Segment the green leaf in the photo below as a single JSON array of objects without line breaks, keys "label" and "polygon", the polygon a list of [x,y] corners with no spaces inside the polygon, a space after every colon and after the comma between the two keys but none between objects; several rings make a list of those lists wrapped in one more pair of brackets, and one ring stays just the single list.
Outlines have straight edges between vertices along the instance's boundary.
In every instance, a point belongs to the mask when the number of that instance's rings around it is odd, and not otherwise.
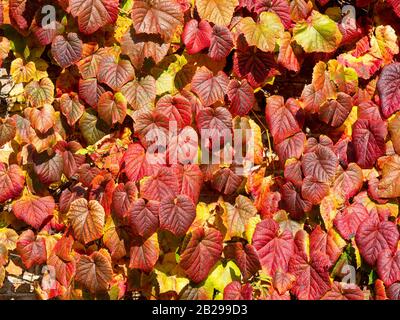
[{"label": "green leaf", "polygon": [[308,53],[315,52],[332,52],[336,50],[342,39],[342,35],[336,23],[327,16],[320,13],[314,10],[309,18],[296,24],[293,30],[293,37],[296,42],[303,47],[304,51]]}]

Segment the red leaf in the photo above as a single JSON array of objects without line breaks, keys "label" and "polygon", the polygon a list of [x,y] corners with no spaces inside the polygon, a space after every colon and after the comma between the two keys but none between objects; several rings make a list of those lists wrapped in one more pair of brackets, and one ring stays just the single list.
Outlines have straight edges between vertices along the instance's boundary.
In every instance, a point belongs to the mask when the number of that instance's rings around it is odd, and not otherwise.
[{"label": "red leaf", "polygon": [[383,280],[384,284],[388,286],[395,282],[400,281],[400,251],[396,251],[395,255],[391,250],[387,249],[379,253],[377,260],[377,271],[379,278]]},{"label": "red leaf", "polygon": [[8,167],[4,162],[0,162],[0,203],[3,203],[10,199],[17,197],[23,189],[25,182],[25,176],[23,172],[18,165],[13,164]]},{"label": "red leaf", "polygon": [[384,67],[379,78],[377,85],[378,90],[381,102],[381,106],[382,112],[385,118],[389,118],[393,114],[399,110],[400,110],[400,88],[399,90],[400,82],[400,63],[396,62],[391,64]]},{"label": "red leaf", "polygon": [[156,233],[155,235],[147,239],[141,239],[139,238],[135,239],[130,250],[130,259],[129,268],[139,269],[147,273],[152,271],[159,257],[159,253],[160,251],[158,241]]},{"label": "red leaf", "polygon": [[47,263],[55,268],[56,274],[55,272],[56,278],[63,286],[68,287],[75,274],[76,270],[76,264],[75,259],[72,254],[72,247],[74,243],[72,236],[67,236],[69,237],[64,237],[57,241],[48,259]]},{"label": "red leaf", "polygon": [[276,144],[278,144],[287,138],[292,136],[301,130],[295,116],[284,102],[283,97],[279,96],[272,96],[267,99],[266,113],[266,117],[267,123]]},{"label": "red leaf", "polygon": [[129,145],[127,150],[124,154],[122,161],[125,165],[125,174],[127,175],[128,179],[134,182],[140,181],[143,177],[148,175],[152,173],[151,168],[146,159],[146,155],[145,150],[139,143],[134,143]]},{"label": "red leaf", "polygon": [[252,277],[255,273],[261,269],[259,258],[256,250],[253,245],[248,244],[244,245],[240,242],[236,242],[227,245],[224,249],[224,254],[226,259],[232,259],[238,266],[242,274],[245,281]]},{"label": "red leaf", "polygon": [[91,34],[106,25],[114,23],[117,19],[119,2],[118,0],[94,0],[89,2],[85,0],[70,0],[70,6],[71,14],[78,19],[78,23],[80,31],[86,34]]},{"label": "red leaf", "polygon": [[206,279],[213,266],[216,264],[220,257],[223,249],[222,243],[223,239],[222,235],[218,230],[211,228],[207,229],[197,228],[188,236],[189,240],[182,254],[181,253],[180,265],[187,275],[193,282],[198,283]]},{"label": "red leaf", "polygon": [[122,124],[125,118],[127,110],[127,102],[124,96],[120,93],[114,94],[110,92],[106,92],[99,97],[97,109],[100,118],[104,120],[108,125],[112,125],[116,123]]},{"label": "red leaf", "polygon": [[395,224],[389,221],[379,221],[378,216],[373,215],[360,224],[356,234],[356,242],[362,256],[369,265],[374,266],[378,257],[379,253],[386,249],[393,251],[395,250],[399,239],[399,233]]},{"label": "red leaf", "polygon": [[169,40],[178,26],[182,24],[183,20],[183,15],[179,3],[174,0],[170,1],[158,0],[138,0],[134,2],[132,13],[132,18],[136,32],[138,33],[159,34],[166,40]]},{"label": "red leaf", "polygon": [[43,197],[39,197],[34,195],[27,195],[16,201],[13,205],[13,211],[16,217],[21,220],[30,225],[36,229],[40,229],[44,222],[53,215],[53,212],[55,208],[54,198],[50,196]]},{"label": "red leaf", "polygon": [[355,284],[349,284],[341,282],[337,282],[335,281],[332,286],[331,290],[326,293],[321,299],[322,300],[365,300],[364,296],[364,292]]},{"label": "red leaf", "polygon": [[294,135],[294,136],[287,138],[278,144],[275,144],[275,148],[281,162],[281,163],[285,163],[286,160],[292,158],[300,159],[303,153],[305,145],[306,140],[306,136],[303,132],[299,132]]},{"label": "red leaf", "polygon": [[303,157],[302,162],[302,166],[303,172],[306,177],[310,176],[320,182],[331,182],[335,175],[339,163],[337,158],[333,151],[327,147],[321,146],[314,151],[306,153]]},{"label": "red leaf", "polygon": [[35,152],[33,154],[33,167],[35,172],[38,176],[39,180],[43,183],[49,185],[53,183],[61,180],[61,176],[63,172],[63,160],[62,156],[58,153],[54,153],[54,154],[50,156],[45,152],[39,154]]},{"label": "red leaf", "polygon": [[224,300],[252,300],[253,289],[251,285],[249,283],[245,284],[244,283],[243,287],[239,281],[233,281],[226,286],[224,290]]},{"label": "red leaf", "polygon": [[290,10],[289,5],[287,0],[259,0],[261,1],[256,1],[255,7],[255,11],[259,14],[260,14],[265,11],[270,12],[274,12],[278,15],[286,29],[290,28],[292,23],[291,21],[290,14]]},{"label": "red leaf", "polygon": [[335,100],[329,100],[324,103],[320,106],[319,113],[319,118],[324,122],[329,125],[333,127],[338,127],[342,125],[345,121],[352,110],[353,104],[351,96],[350,96],[345,93],[339,92]]},{"label": "red leaf", "polygon": [[224,168],[219,170],[215,173],[215,174],[212,180],[212,187],[221,193],[227,195],[233,194],[238,189],[241,184],[244,178],[236,174],[229,168]]},{"label": "red leaf", "polygon": [[358,203],[354,203],[338,213],[337,214],[334,220],[334,224],[337,230],[338,230],[342,237],[348,240],[355,236],[359,226],[370,216],[366,208],[362,204]]},{"label": "red leaf", "polygon": [[282,234],[279,230],[279,226],[273,219],[266,219],[257,224],[253,237],[253,245],[257,251],[263,268],[270,276],[274,275],[277,270],[280,270],[286,272],[288,268],[289,261],[294,252],[294,242],[291,232],[285,231]]},{"label": "red leaf", "polygon": [[288,182],[283,186],[281,191],[282,193],[283,206],[291,215],[295,219],[301,219],[304,215],[305,212],[309,212],[312,208],[312,204],[308,200],[304,200],[295,186],[290,182]]},{"label": "red leaf", "polygon": [[180,182],[180,194],[185,195],[192,199],[193,203],[197,204],[200,194],[203,182],[203,175],[198,165],[192,164],[186,165],[177,167],[178,175]]},{"label": "red leaf", "polygon": [[93,293],[99,292],[103,292],[107,290],[112,279],[112,270],[111,259],[108,254],[101,251],[94,251],[90,256],[84,255],[80,256],[79,260],[77,264],[75,280],[83,285]]},{"label": "red leaf", "polygon": [[196,209],[194,204],[192,200],[188,197],[184,195],[179,195],[176,197],[166,197],[161,200],[159,213],[160,229],[167,230],[177,236],[184,236],[193,222],[196,216]]},{"label": "red leaf", "polygon": [[51,51],[55,60],[62,68],[66,68],[72,65],[80,60],[82,56],[82,42],[76,33],[68,33],[66,37],[59,35],[54,38],[51,48]]},{"label": "red leaf", "polygon": [[127,216],[129,210],[134,202],[138,197],[138,190],[135,183],[130,181],[125,184],[121,183],[114,189],[112,200],[112,207],[117,216],[122,218]]},{"label": "red leaf", "polygon": [[79,80],[79,97],[81,98],[92,107],[97,107],[97,105],[99,98],[102,94],[106,92],[106,90],[99,84],[98,83],[97,79],[93,78],[92,78],[84,80],[82,79]]},{"label": "red leaf", "polygon": [[371,121],[373,120],[358,119],[353,126],[353,130],[352,137],[355,149],[357,164],[362,168],[371,168],[375,163],[378,158],[385,154],[385,141],[387,134],[387,130],[386,123],[380,120]]},{"label": "red leaf", "polygon": [[196,93],[199,97],[203,104],[208,107],[215,103],[219,101],[223,102],[227,90],[229,79],[225,73],[220,70],[216,76],[212,75],[214,73],[204,66],[197,70],[191,81],[192,91]]},{"label": "red leaf", "polygon": [[98,81],[105,84],[115,91],[119,90],[128,82],[134,79],[135,75],[134,69],[129,61],[130,60],[122,60],[116,61],[115,57],[109,56],[102,60],[99,66]]},{"label": "red leaf", "polygon": [[313,205],[317,205],[321,203],[322,199],[329,194],[330,188],[328,183],[326,182],[321,182],[314,178],[310,176],[308,176],[304,178],[301,188],[301,194],[304,199],[310,201]]},{"label": "red leaf", "polygon": [[41,237],[42,238],[36,238],[32,230],[25,230],[20,236],[17,242],[17,250],[20,255],[23,262],[27,269],[29,269],[33,266],[42,264],[46,262],[47,258],[45,239]]},{"label": "red leaf", "polygon": [[317,252],[312,254],[311,258],[308,261],[302,254],[296,254],[290,259],[289,266],[289,272],[293,274],[296,278],[296,280],[291,290],[292,293],[300,300],[315,300],[319,299],[329,290],[331,285],[329,276],[327,258],[322,252]]},{"label": "red leaf", "polygon": [[191,125],[192,121],[192,108],[190,102],[183,96],[178,94],[174,96],[166,95],[159,99],[156,106],[156,110],[169,118],[170,123],[175,121],[178,131],[179,131],[185,127]]},{"label": "red leaf", "polygon": [[144,199],[151,200],[161,201],[167,198],[174,197],[178,194],[179,190],[178,182],[175,174],[173,169],[165,167],[161,167],[155,175],[150,176],[143,179],[140,184],[140,194]]},{"label": "red leaf", "polygon": [[208,55],[214,60],[221,60],[228,56],[234,46],[233,39],[232,35],[230,31],[226,26],[214,25],[212,31],[210,42],[209,51]]},{"label": "red leaf", "polygon": [[189,54],[195,54],[210,46],[210,40],[212,32],[212,29],[209,23],[205,20],[198,21],[193,19],[188,22],[185,25],[182,36],[183,43],[184,43]]},{"label": "red leaf", "polygon": [[227,94],[229,99],[231,103],[230,108],[231,113],[235,116],[235,115],[244,116],[248,114],[253,107],[256,102],[254,95],[253,89],[248,83],[246,79],[241,82],[233,78],[229,83],[227,90]]},{"label": "red leaf", "polygon": [[61,111],[67,119],[67,121],[70,126],[74,126],[75,123],[80,119],[83,114],[85,110],[85,107],[81,102],[78,95],[75,93],[70,93],[68,94],[63,94],[60,99],[60,107]]},{"label": "red leaf", "polygon": [[143,199],[138,199],[133,202],[127,214],[130,225],[134,233],[146,238],[153,234],[157,231],[159,224],[159,213],[160,203],[156,201],[150,201],[146,203]]}]

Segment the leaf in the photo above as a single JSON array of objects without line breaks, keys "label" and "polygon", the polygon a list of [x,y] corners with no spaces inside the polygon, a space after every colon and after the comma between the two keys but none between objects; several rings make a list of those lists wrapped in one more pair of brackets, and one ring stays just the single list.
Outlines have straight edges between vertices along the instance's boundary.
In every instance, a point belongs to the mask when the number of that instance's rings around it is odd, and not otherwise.
[{"label": "leaf", "polygon": [[112,270],[111,259],[107,253],[102,252],[103,248],[101,251],[97,251],[93,252],[90,256],[85,255],[81,255],[77,263],[76,270],[76,275],[75,280],[85,286],[92,293],[103,292],[107,290],[109,286],[112,279],[113,272]]},{"label": "leaf", "polygon": [[7,228],[0,228],[0,245],[3,245],[6,249],[11,251],[15,249],[16,248],[16,244],[19,236],[16,232],[15,230]]},{"label": "leaf", "polygon": [[179,3],[174,0],[170,1],[162,0],[139,0],[134,2],[132,10],[132,18],[136,32],[138,33],[159,34],[167,41],[172,37],[177,27],[181,25],[183,21],[183,15]]},{"label": "leaf", "polygon": [[132,204],[127,214],[129,223],[134,233],[144,238],[149,237],[157,231],[159,224],[159,211],[160,203],[152,200],[147,202],[142,199],[136,199]]},{"label": "leaf", "polygon": [[100,117],[103,120],[110,126],[116,123],[122,124],[126,116],[127,108],[127,102],[125,98],[122,93],[118,92],[114,94],[110,92],[106,92],[100,96],[97,109]]},{"label": "leaf", "polygon": [[243,181],[243,177],[240,176],[235,173],[229,168],[225,168],[218,170],[215,174],[212,181],[212,187],[222,194],[228,195],[232,194],[237,191]]},{"label": "leaf", "polygon": [[238,27],[243,33],[247,41],[250,46],[255,46],[261,50],[265,52],[273,52],[275,48],[276,43],[282,36],[284,32],[284,28],[277,14],[273,12],[262,12],[259,16],[259,22],[254,22],[253,18],[247,17],[242,19]]},{"label": "leaf", "polygon": [[385,141],[387,134],[387,129],[386,125],[382,120],[376,120],[358,119],[353,126],[353,130],[352,137],[355,149],[356,159],[357,164],[362,168],[371,168],[375,163],[377,159],[385,153]]},{"label": "leaf", "polygon": [[299,62],[291,45],[291,40],[292,40],[291,36],[289,32],[285,32],[282,36],[277,61],[279,63],[289,70],[296,72],[300,71],[300,66]]},{"label": "leaf", "polygon": [[192,121],[192,107],[189,101],[183,96],[178,94],[173,96],[171,95],[165,95],[159,99],[156,105],[156,110],[169,118],[169,122],[177,126],[177,129],[180,130],[187,126],[191,125]]},{"label": "leaf", "polygon": [[187,52],[190,54],[195,54],[210,46],[211,35],[213,30],[209,23],[207,21],[203,20],[199,22],[193,19],[186,23],[184,29],[183,28],[182,40],[186,47]]},{"label": "leaf", "polygon": [[13,79],[16,83],[27,83],[34,79],[36,72],[36,67],[35,63],[31,61],[26,63],[26,65],[23,60],[24,59],[18,58],[14,60],[11,62],[10,73]]},{"label": "leaf", "polygon": [[175,197],[178,193],[179,189],[178,182],[172,168],[163,167],[158,170],[157,173],[149,177],[142,179],[140,183],[140,194],[144,199],[151,200],[161,201],[168,198]]},{"label": "leaf", "polygon": [[355,284],[350,284],[342,282],[337,282],[335,281],[330,291],[329,291],[320,299],[323,300],[365,300],[364,296],[364,292]]},{"label": "leaf", "polygon": [[63,170],[63,159],[60,154],[56,153],[50,156],[45,152],[39,154],[35,152],[33,155],[33,167],[35,172],[38,176],[39,179],[42,183],[50,185],[51,184],[60,181]]},{"label": "leaf", "polygon": [[244,116],[248,114],[253,107],[256,102],[254,95],[253,89],[248,83],[246,79],[241,82],[233,78],[228,85],[227,91],[227,95],[231,103],[230,108],[231,113],[234,115]]},{"label": "leaf", "polygon": [[191,232],[188,236],[187,244],[181,256],[179,265],[193,282],[198,283],[206,279],[212,268],[216,264],[220,257],[223,249],[222,242],[223,241],[221,233],[217,230],[212,228],[207,229],[197,228]]},{"label": "leaf", "polygon": [[151,168],[147,161],[145,149],[138,143],[133,143],[128,146],[127,152],[126,151],[122,160],[125,166],[125,173],[129,180],[136,182],[141,180],[145,176],[150,175],[152,172]]},{"label": "leaf", "polygon": [[161,200],[160,207],[159,216],[160,228],[164,230],[168,230],[176,236],[181,236],[185,235],[196,216],[196,210],[195,206],[190,198],[184,195],[179,195],[175,197],[165,197]]},{"label": "leaf", "polygon": [[392,63],[392,64],[385,66],[382,71],[377,84],[377,87],[381,102],[381,109],[383,114],[385,118],[389,118],[393,114],[399,110],[400,110],[400,92],[399,88],[400,82],[400,63]]},{"label": "leaf", "polygon": [[203,183],[203,174],[201,170],[198,165],[194,164],[188,164],[183,166],[179,166],[178,172],[178,176],[180,181],[180,194],[185,195],[192,199],[194,204],[197,204],[200,196],[201,190]]},{"label": "leaf", "polygon": [[[230,113],[226,108],[222,107],[218,107],[214,109],[212,108],[204,108],[198,113],[196,121],[199,129],[203,130],[202,134],[208,133],[212,137],[225,137],[225,135],[228,131],[230,132],[232,128],[232,117]],[[213,141],[217,141],[217,139],[213,139]]]},{"label": "leaf", "polygon": [[135,71],[131,64],[128,60],[122,60],[116,61],[114,57],[105,57],[101,62],[99,66],[99,70],[98,77],[99,82],[103,83],[107,85],[115,91],[120,90],[125,84],[134,79],[135,75]]},{"label": "leaf", "polygon": [[146,58],[151,58],[157,64],[161,62],[163,58],[167,55],[170,45],[170,43],[165,42],[160,36],[151,34],[136,34],[132,27],[129,31],[124,34],[121,40],[121,46],[122,54],[128,55],[132,63],[136,68],[140,69],[142,66]]},{"label": "leaf", "polygon": [[298,44],[302,46],[306,53],[315,52],[332,52],[337,49],[342,39],[342,35],[336,23],[327,16],[322,14],[317,11],[313,10],[310,17],[307,20],[296,23],[293,30],[293,38]]},{"label": "leaf", "polygon": [[327,147],[319,147],[313,152],[306,153],[303,157],[302,162],[302,166],[303,172],[306,177],[309,176],[315,179],[320,182],[331,182],[335,176],[336,171],[339,164],[338,160],[335,154]]},{"label": "leaf", "polygon": [[301,194],[304,199],[309,201],[310,202],[314,205],[316,205],[320,204],[323,198],[328,195],[330,190],[329,185],[329,183],[325,182],[321,182],[314,178],[310,176],[308,176],[304,178],[301,188]]},{"label": "leaf", "polygon": [[89,203],[86,199],[82,198],[76,200],[71,203],[69,210],[67,214],[68,221],[71,225],[74,232],[75,238],[85,244],[98,239],[103,235],[103,229],[105,222],[105,213],[103,208],[98,201],[94,200],[90,200]]},{"label": "leaf", "polygon": [[380,221],[376,216],[371,216],[359,225],[356,235],[356,242],[362,257],[370,266],[375,266],[379,253],[386,249],[395,250],[399,239],[399,233],[395,224],[389,221]]},{"label": "leaf", "polygon": [[216,25],[227,26],[230,24],[235,8],[238,4],[238,0],[197,0],[196,3],[196,7],[199,14],[201,18],[213,23]]},{"label": "leaf", "polygon": [[319,118],[324,122],[329,125],[333,127],[338,127],[342,125],[345,121],[349,115],[352,109],[353,105],[351,96],[341,92],[339,92],[336,99],[327,101],[320,106],[319,113]]},{"label": "leaf", "polygon": [[335,193],[342,196],[346,200],[350,199],[358,193],[362,187],[363,183],[363,174],[362,170],[358,165],[354,163],[350,163],[345,171],[339,166],[339,170],[336,175],[335,180],[333,184],[333,189]]},{"label": "leaf", "polygon": [[79,37],[76,33],[68,33],[65,37],[61,35],[56,36],[52,42],[51,51],[53,56],[56,61],[62,68],[66,68],[72,65],[80,60],[82,56],[82,42]]},{"label": "leaf", "polygon": [[206,107],[210,106],[218,101],[224,101],[224,97],[227,90],[229,80],[225,73],[221,71],[215,77],[213,74],[207,67],[203,66],[197,70],[193,78],[191,83],[193,92],[197,94],[202,102]]},{"label": "leaf", "polygon": [[287,105],[284,104],[284,100],[282,96],[272,96],[267,99],[266,114],[266,118],[268,126],[276,144],[278,144],[287,138],[292,136],[301,130],[295,116]]},{"label": "leaf", "polygon": [[107,91],[98,83],[97,79],[93,78],[92,78],[84,80],[80,79],[79,82],[79,97],[91,106],[91,107],[96,108],[97,106],[98,100],[101,95]]},{"label": "leaf", "polygon": [[293,158],[300,159],[300,158],[303,153],[304,149],[304,145],[306,141],[306,137],[304,133],[303,132],[299,132],[294,135],[294,136],[287,138],[278,144],[275,145],[275,148],[281,162],[283,163],[288,159]]},{"label": "leaf", "polygon": [[15,136],[17,131],[16,128],[16,121],[12,118],[8,118],[4,120],[0,120],[0,147],[4,146],[6,144],[12,140],[13,140]]},{"label": "leaf", "polygon": [[40,229],[44,222],[53,215],[53,212],[55,208],[55,203],[53,197],[49,196],[44,197],[40,197],[33,195],[25,195],[18,200],[13,203],[12,209],[16,217],[21,220],[28,224],[36,229]]},{"label": "leaf", "polygon": [[298,189],[290,182],[288,182],[283,186],[281,191],[282,195],[283,204],[283,208],[290,213],[292,218],[297,219],[301,219],[304,215],[305,212],[309,212],[312,208],[312,204],[308,200],[304,200],[301,195]]},{"label": "leaf", "polygon": [[75,93],[71,93],[69,94],[63,94],[60,99],[60,107],[61,111],[67,119],[67,121],[70,126],[74,126],[74,125],[80,118],[83,114],[85,110],[84,106],[79,99],[79,96]]},{"label": "leaf", "polygon": [[244,238],[244,233],[249,219],[253,217],[257,214],[257,210],[250,199],[241,195],[236,198],[234,206],[229,203],[226,203],[226,216],[223,218],[226,220],[227,230],[227,236],[231,239],[234,237],[240,237]]},{"label": "leaf", "polygon": [[138,190],[134,182],[130,181],[126,183],[120,183],[114,190],[112,198],[112,206],[113,210],[118,217],[123,217],[127,216],[129,210],[134,202],[138,197]]},{"label": "leaf", "polygon": [[51,104],[45,104],[41,109],[33,108],[26,108],[24,111],[25,115],[30,121],[33,127],[41,133],[45,133],[55,126],[55,111]]},{"label": "leaf", "polygon": [[146,239],[137,239],[133,244],[130,250],[130,259],[129,268],[139,269],[147,273],[152,271],[159,257],[159,252],[160,252],[157,233]]},{"label": "leaf", "polygon": [[8,166],[4,163],[0,162],[0,203],[5,203],[5,202],[18,196],[22,192],[25,182],[25,176],[23,172],[18,165],[13,164]]},{"label": "leaf", "polygon": [[382,178],[378,186],[378,193],[379,197],[384,198],[395,198],[400,196],[400,190],[398,182],[400,177],[400,157],[396,154],[389,157],[384,161],[382,171]]},{"label": "leaf", "polygon": [[32,230],[25,230],[20,236],[17,242],[17,250],[20,255],[23,262],[26,268],[29,269],[35,265],[40,265],[46,262],[47,258],[45,239],[36,237]]},{"label": "leaf", "polygon": [[271,12],[273,12],[277,14],[285,27],[286,28],[290,28],[291,24],[290,12],[290,8],[288,2],[284,0],[262,0],[260,1],[256,1],[255,4],[255,11],[259,14],[264,11]]},{"label": "leaf", "polygon": [[78,19],[79,30],[85,34],[91,34],[95,32],[99,29],[109,24],[113,24],[116,20],[118,15],[119,0],[94,0],[90,1],[80,0],[70,0],[70,7],[71,13],[74,17]]},{"label": "leaf", "polygon": [[51,266],[55,268],[55,274],[56,278],[63,286],[68,287],[74,276],[76,271],[76,263],[75,259],[72,254],[72,247],[74,243],[72,236],[66,236],[58,240],[49,256],[47,263]]},{"label": "leaf", "polygon": [[156,83],[154,78],[150,75],[138,80],[134,80],[128,83],[121,88],[121,91],[127,100],[127,101],[134,110],[145,109],[151,109],[154,103],[156,96]]},{"label": "leaf", "polygon": [[296,278],[296,280],[291,290],[292,293],[300,300],[316,300],[321,298],[330,288],[330,282],[326,255],[320,252],[315,252],[308,261],[303,255],[296,254],[290,259],[289,268],[289,272],[293,274]]},{"label": "leaf", "polygon": [[47,104],[51,105],[54,100],[54,85],[52,81],[48,78],[44,78],[39,81],[33,81],[28,84],[25,88],[25,93],[27,100],[31,106],[39,108]]},{"label": "leaf", "polygon": [[232,49],[234,45],[233,43],[233,39],[232,35],[230,31],[227,27],[218,25],[214,25],[212,29],[212,33],[210,37],[210,42],[208,55],[214,60],[219,60],[223,59],[228,56]]},{"label": "leaf", "polygon": [[252,300],[252,296],[253,290],[252,286],[248,283],[242,286],[240,282],[238,281],[234,281],[226,286],[224,290],[224,300]]},{"label": "leaf", "polygon": [[261,269],[261,266],[256,249],[252,245],[248,244],[244,245],[240,242],[236,242],[227,245],[224,249],[224,254],[227,259],[232,259],[238,266],[243,276],[245,281],[251,278],[255,273]]},{"label": "leaf", "polygon": [[109,129],[106,123],[102,120],[97,118],[96,113],[92,110],[87,110],[82,116],[79,121],[79,127],[82,134],[88,145],[93,145],[101,139],[108,133]]},{"label": "leaf", "polygon": [[342,211],[338,212],[334,220],[334,224],[336,228],[344,239],[349,240],[355,236],[358,229],[361,224],[368,218],[369,218],[369,214],[366,208],[362,204],[358,203],[354,203],[347,207]]},{"label": "leaf", "polygon": [[377,260],[377,272],[379,276],[383,281],[386,286],[390,286],[393,283],[400,280],[400,251],[396,251],[395,255],[391,250],[387,249],[379,253]]},{"label": "leaf", "polygon": [[290,259],[294,252],[294,241],[291,233],[287,231],[280,233],[278,224],[273,219],[266,219],[257,224],[253,237],[253,245],[257,251],[261,265],[266,273],[272,276],[278,270],[286,272],[288,269],[288,264]]}]

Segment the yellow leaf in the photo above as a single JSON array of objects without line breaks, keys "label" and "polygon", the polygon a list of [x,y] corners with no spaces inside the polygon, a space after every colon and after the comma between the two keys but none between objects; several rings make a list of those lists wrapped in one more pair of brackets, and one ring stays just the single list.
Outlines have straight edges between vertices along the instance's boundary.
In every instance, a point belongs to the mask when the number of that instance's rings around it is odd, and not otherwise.
[{"label": "yellow leaf", "polygon": [[7,249],[12,251],[13,250],[16,248],[16,243],[17,241],[19,236],[18,235],[13,229],[5,228],[1,228],[0,231],[0,244],[3,244]]},{"label": "yellow leaf", "polygon": [[250,17],[243,18],[240,23],[239,27],[243,33],[249,45],[258,47],[261,50],[267,52],[274,52],[277,41],[283,36],[284,31],[284,27],[279,17],[276,13],[272,12],[262,12],[259,18],[259,22],[256,22]]},{"label": "yellow leaf", "polygon": [[228,26],[230,23],[235,9],[239,2],[238,0],[197,0],[196,3],[197,10],[201,18],[218,25]]},{"label": "yellow leaf", "polygon": [[36,72],[36,68],[35,63],[31,61],[24,65],[24,61],[20,58],[16,58],[11,64],[10,73],[12,77],[16,83],[25,83],[29,82],[34,79],[35,74]]}]

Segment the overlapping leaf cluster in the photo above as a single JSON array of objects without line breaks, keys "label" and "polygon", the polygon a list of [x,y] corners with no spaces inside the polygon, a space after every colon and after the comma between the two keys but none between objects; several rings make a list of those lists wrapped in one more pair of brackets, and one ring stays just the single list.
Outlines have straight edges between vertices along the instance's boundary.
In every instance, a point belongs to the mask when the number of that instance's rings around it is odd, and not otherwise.
[{"label": "overlapping leaf cluster", "polygon": [[[400,5],[398,1],[356,0],[349,12],[341,9],[347,3],[325,0],[92,0],[10,0],[2,1],[0,56],[2,62],[0,139],[0,287],[21,269],[41,275],[34,284],[36,294],[43,299],[134,299],[400,299],[400,266],[398,200],[400,193],[400,73],[398,34],[400,30]],[[226,163],[222,155],[238,151],[227,142],[224,133],[247,129],[255,143],[248,154]],[[205,148],[215,148],[215,141],[221,142],[218,163],[189,162],[206,154]],[[154,131],[169,137],[166,149],[153,152]],[[48,12],[56,13],[56,21],[48,21]],[[199,148],[201,138],[213,141]],[[172,135],[170,124],[176,124]]]}]

